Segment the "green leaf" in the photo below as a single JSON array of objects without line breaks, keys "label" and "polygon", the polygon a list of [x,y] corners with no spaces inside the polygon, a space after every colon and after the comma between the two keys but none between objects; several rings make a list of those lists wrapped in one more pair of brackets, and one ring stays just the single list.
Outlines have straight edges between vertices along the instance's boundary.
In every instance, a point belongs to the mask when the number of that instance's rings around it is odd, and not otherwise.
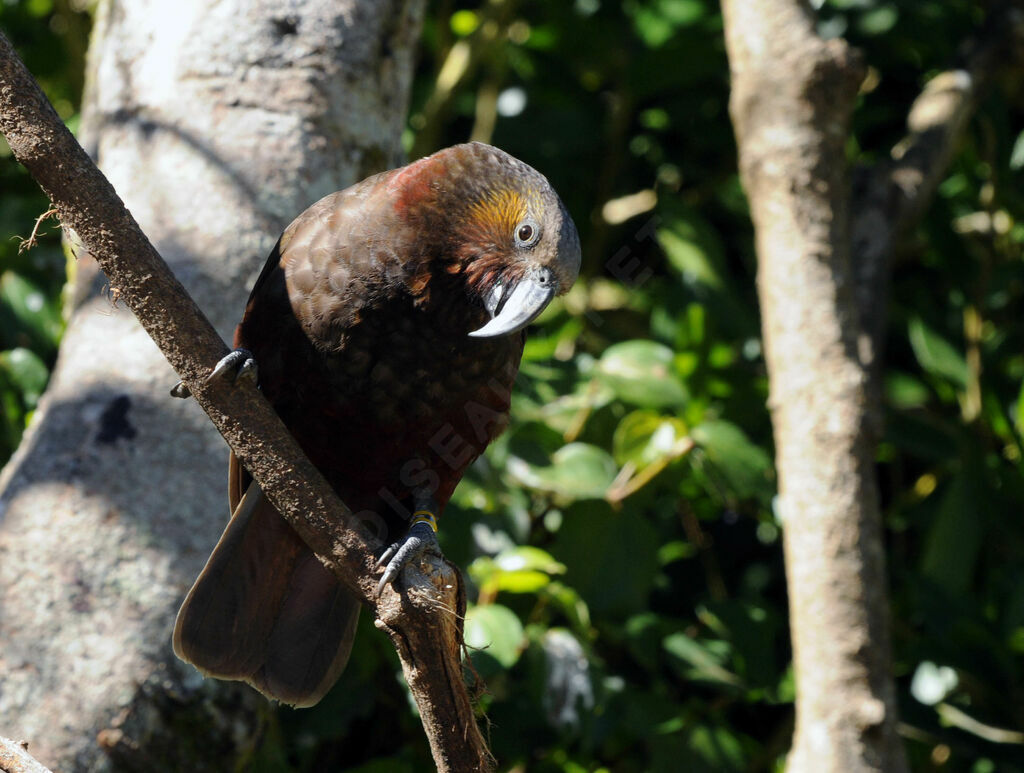
[{"label": "green leaf", "polygon": [[555,328],[549,323],[537,333],[532,333],[526,341],[522,358],[524,362],[538,361],[542,362],[552,360],[559,348],[578,339],[583,329],[583,321],[578,318],[569,318],[560,326]]},{"label": "green leaf", "polygon": [[658,554],[659,563],[663,566],[674,562],[691,558],[697,554],[697,548],[690,542],[682,540],[672,540],[662,545],[659,549]]},{"label": "green leaf", "polygon": [[540,422],[560,434],[564,432],[577,421],[579,416],[588,414],[611,402],[615,397],[615,393],[605,385],[596,380],[591,379],[574,385],[573,390],[544,401],[529,401],[513,398],[515,417],[520,420]]},{"label": "green leaf", "polygon": [[0,353],[0,366],[7,374],[10,381],[18,390],[27,408],[31,409],[35,407],[45,387],[49,377],[49,371],[44,363],[38,356],[28,349],[19,347],[5,352]]},{"label": "green leaf", "polygon": [[26,4],[26,9],[29,14],[41,18],[46,16],[53,11],[53,0],[28,0]]},{"label": "green leaf", "polygon": [[537,593],[548,585],[551,580],[550,576],[542,572],[531,570],[521,570],[510,572],[501,572],[495,577],[495,590],[513,593]]},{"label": "green leaf", "polygon": [[616,513],[604,501],[578,502],[567,508],[563,524],[550,547],[552,554],[566,565],[565,583],[577,589],[595,615],[629,614],[648,606],[648,597],[659,569],[658,552],[660,537],[648,521],[628,508]]},{"label": "green leaf", "polygon": [[866,36],[877,36],[887,33],[896,25],[899,15],[897,7],[887,4],[872,8],[859,17],[856,27]]},{"label": "green leaf", "polygon": [[523,545],[503,551],[493,559],[499,569],[506,572],[530,570],[544,572],[550,574],[557,574],[564,573],[565,569],[564,565],[555,560],[551,554],[546,551],[536,547]]},{"label": "green leaf", "polygon": [[775,613],[772,606],[735,599],[708,603],[705,607],[698,608],[698,618],[716,635],[730,644],[729,668],[749,686],[773,688],[780,672],[786,662],[777,660],[778,641],[783,635],[781,617]]},{"label": "green leaf", "polygon": [[617,468],[610,454],[599,447],[583,443],[572,443],[562,447],[552,455],[550,466],[534,466],[520,457],[510,457],[507,463],[507,470],[517,481],[536,490],[543,491],[574,500],[602,498],[617,474]]},{"label": "green leaf", "polygon": [[964,356],[951,344],[925,324],[920,317],[915,316],[910,319],[908,326],[909,340],[916,358],[923,369],[930,374],[950,381],[960,389],[966,388],[969,376],[969,370]]},{"label": "green leaf", "polygon": [[[11,271],[0,274],[0,313],[5,307],[15,326],[15,330],[0,330],[0,337],[14,345],[27,344],[37,351],[49,352],[55,350],[63,328],[63,323],[55,299],[48,299],[42,289],[22,276]],[[19,342],[18,329],[19,327],[28,340]]]},{"label": "green leaf", "polygon": [[559,607],[561,611],[570,622],[575,630],[585,635],[590,632],[591,620],[589,608],[577,590],[558,581],[551,581],[543,590],[546,597]]},{"label": "green leaf", "polygon": [[621,466],[629,462],[641,468],[663,459],[678,456],[687,445],[688,437],[685,424],[680,419],[665,417],[650,410],[638,410],[629,414],[620,421],[613,436],[613,451],[616,462]]},{"label": "green leaf", "polygon": [[655,744],[652,754],[654,762],[653,769],[661,771],[684,770],[690,773],[739,773],[750,769],[749,755],[744,749],[740,736],[729,726],[700,724],[687,726],[681,732],[665,737],[663,742]]},{"label": "green leaf", "polygon": [[717,683],[732,687],[738,686],[742,680],[723,666],[728,659],[730,648],[727,642],[710,640],[696,640],[679,631],[666,637],[661,645],[670,656],[670,661],[685,679]]},{"label": "green leaf", "polygon": [[615,393],[618,399],[644,407],[658,408],[671,406],[682,407],[688,399],[687,389],[676,374],[674,368],[674,354],[667,346],[648,340],[631,340],[612,345],[605,350],[597,364],[597,374]]},{"label": "green leaf", "polygon": [[675,33],[676,29],[694,24],[702,19],[706,13],[705,4],[699,0],[658,0],[653,3],[642,4],[634,2],[626,4],[627,11],[633,17],[634,25],[639,37],[651,48],[658,48],[670,40]]},{"label": "green leaf", "polygon": [[1017,171],[1024,167],[1024,130],[1018,134],[1014,144],[1010,156],[1009,165],[1012,170]]},{"label": "green leaf", "polygon": [[1018,432],[1024,433],[1024,381],[1021,385],[1016,402],[1015,409],[1014,423]]},{"label": "green leaf", "polygon": [[890,404],[897,409],[904,409],[920,407],[926,405],[932,394],[931,390],[919,379],[909,374],[898,371],[892,371],[885,375],[885,394]]},{"label": "green leaf", "polygon": [[649,672],[653,672],[657,670],[662,641],[675,624],[672,619],[649,611],[645,611],[634,615],[627,619],[624,628],[627,644],[631,655]]},{"label": "green leaf", "polygon": [[774,494],[771,460],[767,452],[752,442],[740,428],[730,422],[722,420],[711,420],[694,427],[690,434],[705,454],[707,459],[722,476],[732,493],[741,498],[756,497],[766,504]]},{"label": "green leaf", "polygon": [[515,471],[524,464],[529,468],[542,468],[548,465],[553,454],[564,445],[564,441],[559,433],[537,421],[528,421],[512,428],[510,432],[498,439],[489,450],[490,457],[498,468],[504,467],[516,478]]},{"label": "green leaf", "polygon": [[[507,669],[513,666],[518,660],[524,640],[524,629],[518,617],[507,607],[495,603],[484,606],[472,606],[467,611],[464,630],[465,643],[471,648],[483,651]],[[479,653],[473,653],[474,659]]]},{"label": "green leaf", "polygon": [[976,567],[984,537],[986,504],[989,499],[980,463],[967,464],[950,482],[936,510],[924,541],[921,569],[923,575],[952,594],[964,594],[969,587]]},{"label": "green leaf", "polygon": [[493,558],[485,556],[475,559],[469,567],[470,576],[484,590],[491,593],[504,591],[514,593],[536,593],[551,583],[551,575],[564,573],[566,568],[544,550],[530,546],[517,546],[503,551]]},{"label": "green leaf", "polygon": [[713,232],[697,220],[677,218],[671,221],[670,225],[657,231],[658,240],[669,262],[682,276],[684,282],[688,285],[701,284],[717,290],[723,289],[724,285],[721,270],[721,246]]}]

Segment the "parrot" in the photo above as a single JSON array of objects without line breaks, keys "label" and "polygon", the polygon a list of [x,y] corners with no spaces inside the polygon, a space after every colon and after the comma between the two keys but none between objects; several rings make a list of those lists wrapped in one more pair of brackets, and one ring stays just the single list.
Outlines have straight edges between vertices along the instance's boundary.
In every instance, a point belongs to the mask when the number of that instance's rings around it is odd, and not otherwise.
[{"label": "parrot", "polygon": [[[544,175],[491,144],[473,142],[450,147],[400,168],[378,174],[314,202],[283,231],[253,287],[234,338],[234,349],[213,371],[253,377],[297,442],[349,509],[387,546],[377,564],[383,570],[377,592],[399,580],[402,568],[428,550],[438,554],[437,522],[465,470],[508,425],[511,393],[524,348],[526,329],[556,296],[566,293],[578,277],[582,257],[578,232],[567,209]],[[269,698],[298,708],[317,704],[338,679],[350,655],[361,603],[345,589],[280,515],[231,452],[228,464],[230,521],[178,612],[173,634],[174,654],[209,677],[246,682]]]}]

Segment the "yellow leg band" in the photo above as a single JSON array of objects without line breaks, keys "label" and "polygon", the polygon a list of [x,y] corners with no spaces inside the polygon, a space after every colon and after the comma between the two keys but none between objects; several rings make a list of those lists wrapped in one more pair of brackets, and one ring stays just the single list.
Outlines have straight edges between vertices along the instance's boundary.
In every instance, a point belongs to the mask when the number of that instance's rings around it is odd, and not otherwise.
[{"label": "yellow leg band", "polygon": [[435,533],[438,531],[438,527],[435,514],[427,510],[417,510],[413,515],[413,517],[410,523],[410,528],[418,523],[428,523]]}]

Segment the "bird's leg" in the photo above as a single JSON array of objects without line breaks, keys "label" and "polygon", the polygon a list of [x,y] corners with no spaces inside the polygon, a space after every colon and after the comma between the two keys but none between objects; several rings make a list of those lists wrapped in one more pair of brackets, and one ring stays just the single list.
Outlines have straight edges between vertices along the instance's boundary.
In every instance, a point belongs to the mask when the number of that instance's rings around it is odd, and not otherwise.
[{"label": "bird's leg", "polygon": [[[257,366],[252,354],[249,350],[242,348],[236,348],[230,352],[219,361],[206,379],[207,383],[229,374],[233,384],[243,379],[257,380]],[[191,392],[184,382],[179,382],[169,391],[173,397],[184,398],[191,396]]]},{"label": "bird's leg", "polygon": [[437,513],[439,509],[435,500],[429,496],[414,498],[414,511],[407,533],[399,540],[388,547],[378,560],[377,566],[385,566],[385,570],[378,584],[376,591],[378,597],[386,585],[393,583],[399,576],[403,568],[428,551],[440,556],[441,552],[436,536],[437,528]]}]

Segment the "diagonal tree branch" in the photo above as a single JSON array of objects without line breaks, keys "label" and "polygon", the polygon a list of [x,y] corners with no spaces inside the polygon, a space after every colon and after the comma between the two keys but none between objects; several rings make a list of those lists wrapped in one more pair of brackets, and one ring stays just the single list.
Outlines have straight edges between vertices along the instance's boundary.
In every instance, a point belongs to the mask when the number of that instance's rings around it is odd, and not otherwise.
[{"label": "diagonal tree branch", "polygon": [[17,743],[10,739],[0,736],[0,773],[51,773],[50,769],[38,762],[28,751],[27,744],[23,743]]},{"label": "diagonal tree branch", "polygon": [[374,553],[381,546],[336,495],[304,455],[263,396],[253,386],[233,387],[219,380],[207,384],[205,377],[228,348],[155,250],[105,178],[61,121],[4,36],[0,33],[0,127],[16,159],[26,167],[53,202],[65,227],[72,229],[105,273],[114,292],[133,312],[270,500],[337,578],[375,612],[378,626],[389,633],[399,654],[439,770],[490,770],[492,760],[477,726],[462,675],[460,656],[461,616],[465,603],[457,570],[446,562],[432,561],[426,574],[408,569],[403,578],[408,591],[400,595],[390,589],[376,599]]}]

